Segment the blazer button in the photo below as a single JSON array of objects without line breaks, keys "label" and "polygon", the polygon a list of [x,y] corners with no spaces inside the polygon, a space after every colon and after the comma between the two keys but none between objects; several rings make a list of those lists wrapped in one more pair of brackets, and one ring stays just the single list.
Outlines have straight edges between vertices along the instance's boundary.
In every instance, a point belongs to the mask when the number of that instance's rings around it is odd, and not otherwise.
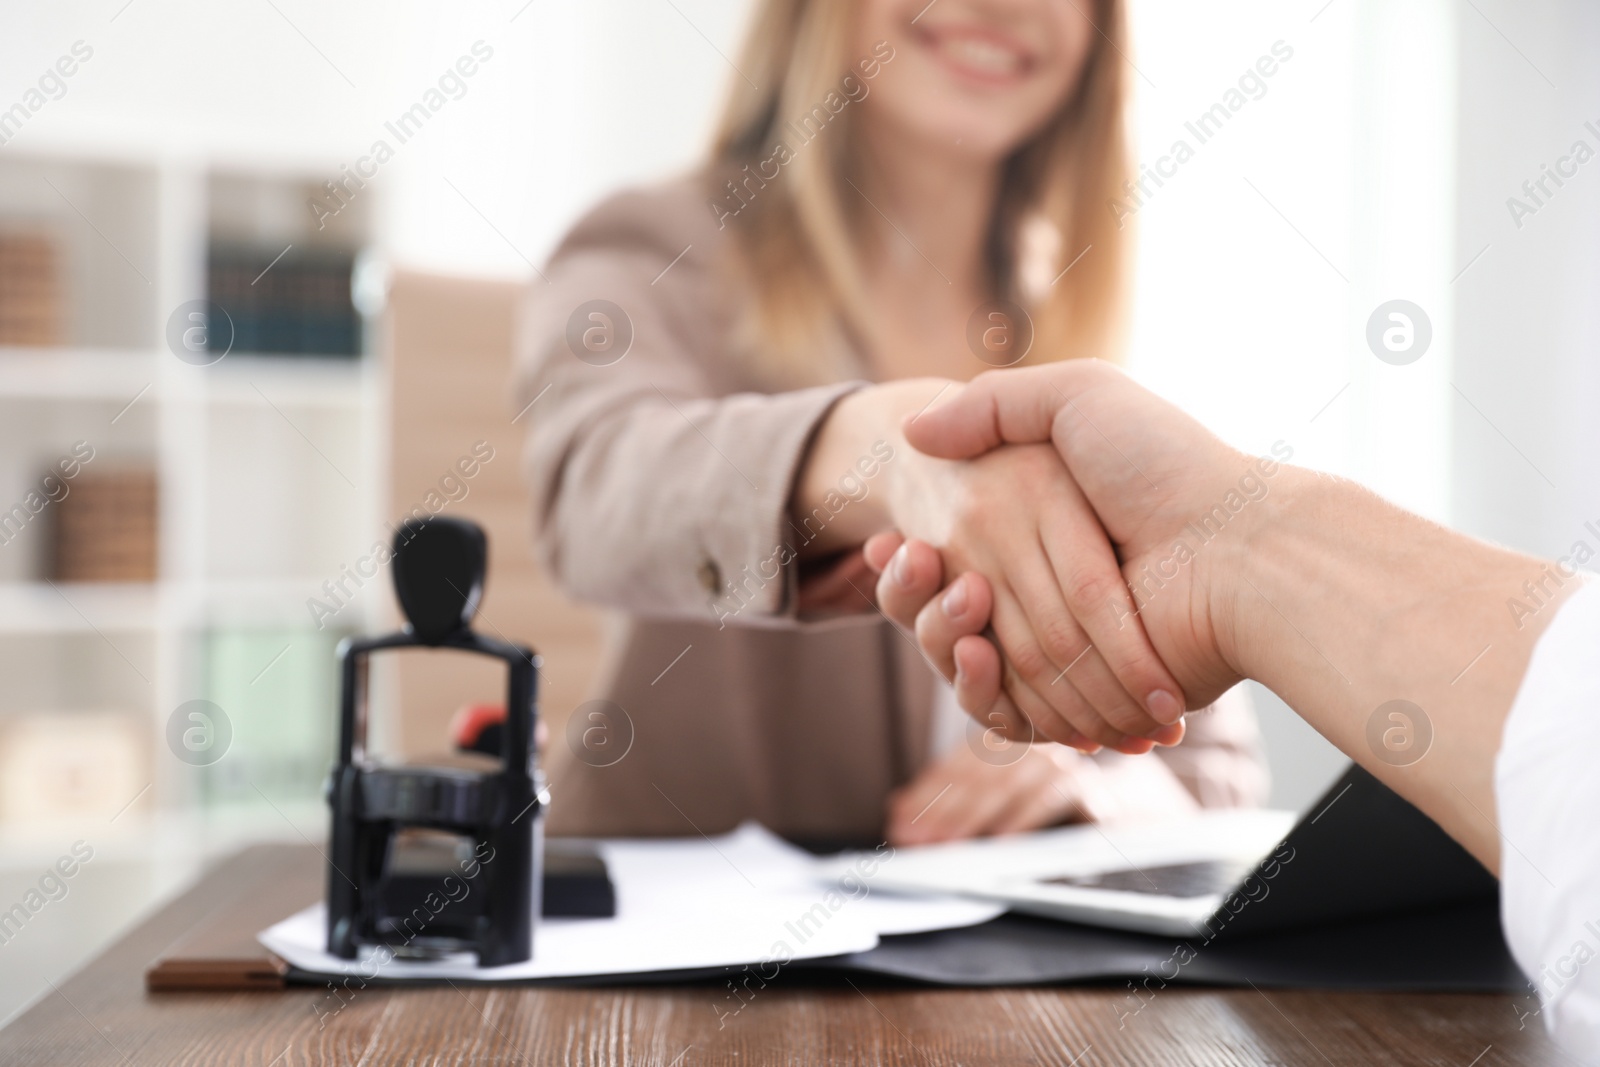
[{"label": "blazer button", "polygon": [[700,565],[697,571],[697,576],[701,584],[713,598],[718,597],[723,593],[723,584],[719,568],[714,560],[707,558]]}]

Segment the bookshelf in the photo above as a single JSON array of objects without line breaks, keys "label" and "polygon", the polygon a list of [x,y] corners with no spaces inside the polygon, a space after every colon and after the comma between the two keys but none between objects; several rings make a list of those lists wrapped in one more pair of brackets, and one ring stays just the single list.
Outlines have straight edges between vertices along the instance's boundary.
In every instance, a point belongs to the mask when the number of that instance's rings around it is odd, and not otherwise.
[{"label": "bookshelf", "polygon": [[[305,600],[368,547],[381,518],[379,416],[385,385],[349,290],[352,273],[372,245],[373,191],[319,229],[305,202],[324,178],[315,164],[282,170],[251,161],[19,152],[10,146],[0,161],[0,280],[25,278],[0,295],[0,669],[13,683],[0,696],[0,777],[25,784],[0,793],[0,841],[25,840],[37,831],[37,796],[48,795],[60,820],[97,829],[101,841],[233,839],[237,834],[294,832],[282,822],[315,814],[333,727],[332,648],[342,633],[368,627],[379,610],[368,590],[326,630],[315,630]],[[148,575],[120,560],[124,581],[75,581],[94,568],[63,556],[61,514],[74,507],[89,525],[136,507],[153,516],[152,537]],[[168,741],[168,721],[181,704],[200,698],[225,708],[233,737],[228,758],[208,767],[176,758]],[[187,303],[208,299],[225,308],[232,347],[179,358],[168,324]],[[107,494],[87,474],[134,470],[155,492]],[[76,478],[59,477],[75,448],[93,450]],[[127,792],[125,810],[107,810],[107,790]],[[207,320],[207,344],[221,332]]]}]

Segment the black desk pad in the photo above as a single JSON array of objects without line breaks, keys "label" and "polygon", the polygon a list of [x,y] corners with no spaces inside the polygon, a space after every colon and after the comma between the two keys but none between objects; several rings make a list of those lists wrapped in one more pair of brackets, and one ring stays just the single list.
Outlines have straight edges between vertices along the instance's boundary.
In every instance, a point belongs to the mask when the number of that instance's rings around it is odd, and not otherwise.
[{"label": "black desk pad", "polygon": [[1099,981],[1128,982],[1153,990],[1165,984],[1240,985],[1356,990],[1468,992],[1527,992],[1528,983],[1509,953],[1500,928],[1497,902],[1490,900],[1443,909],[1217,940],[1136,934],[1011,914],[974,927],[884,938],[879,947],[855,955],[792,964],[804,968],[880,974],[929,984],[971,986],[1023,985]]}]

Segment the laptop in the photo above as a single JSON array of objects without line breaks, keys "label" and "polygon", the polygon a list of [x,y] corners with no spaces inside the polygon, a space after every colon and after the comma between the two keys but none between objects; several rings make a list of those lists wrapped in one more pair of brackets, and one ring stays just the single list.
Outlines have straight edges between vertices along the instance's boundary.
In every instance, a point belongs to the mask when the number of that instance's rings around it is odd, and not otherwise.
[{"label": "laptop", "polygon": [[1342,919],[1445,906],[1492,898],[1497,891],[1496,879],[1427,817],[1361,768],[1351,765],[1304,814],[1267,810],[1213,810],[1170,821],[1122,826],[1083,825],[1026,834],[896,850],[870,878],[871,887],[894,892],[953,894],[1005,904],[1014,911],[1097,926],[1155,934],[1214,937],[1225,928],[1233,935],[1297,927]]}]

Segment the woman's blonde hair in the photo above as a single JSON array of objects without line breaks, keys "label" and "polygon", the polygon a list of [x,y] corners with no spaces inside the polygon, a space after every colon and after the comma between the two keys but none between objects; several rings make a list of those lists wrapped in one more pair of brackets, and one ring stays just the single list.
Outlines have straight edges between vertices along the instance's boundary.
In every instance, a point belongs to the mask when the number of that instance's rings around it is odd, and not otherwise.
[{"label": "woman's blonde hair", "polygon": [[[867,346],[875,335],[873,315],[862,296],[860,235],[869,207],[852,184],[856,144],[853,100],[870,92],[870,78],[894,53],[881,43],[872,55],[854,56],[857,0],[762,0],[740,59],[732,93],[713,144],[713,174],[724,186],[711,206],[723,225],[734,227],[740,269],[755,290],[746,341],[771,374],[796,382],[827,380],[849,371],[826,363],[841,336]],[[1124,197],[1131,171],[1125,122],[1127,38],[1122,0],[1098,0],[1095,35],[1079,84],[1055,116],[1006,161],[990,231],[988,264],[993,296],[1027,308],[1036,330],[1030,362],[1091,354],[1115,359],[1120,346],[1130,248],[1112,203]]]}]

